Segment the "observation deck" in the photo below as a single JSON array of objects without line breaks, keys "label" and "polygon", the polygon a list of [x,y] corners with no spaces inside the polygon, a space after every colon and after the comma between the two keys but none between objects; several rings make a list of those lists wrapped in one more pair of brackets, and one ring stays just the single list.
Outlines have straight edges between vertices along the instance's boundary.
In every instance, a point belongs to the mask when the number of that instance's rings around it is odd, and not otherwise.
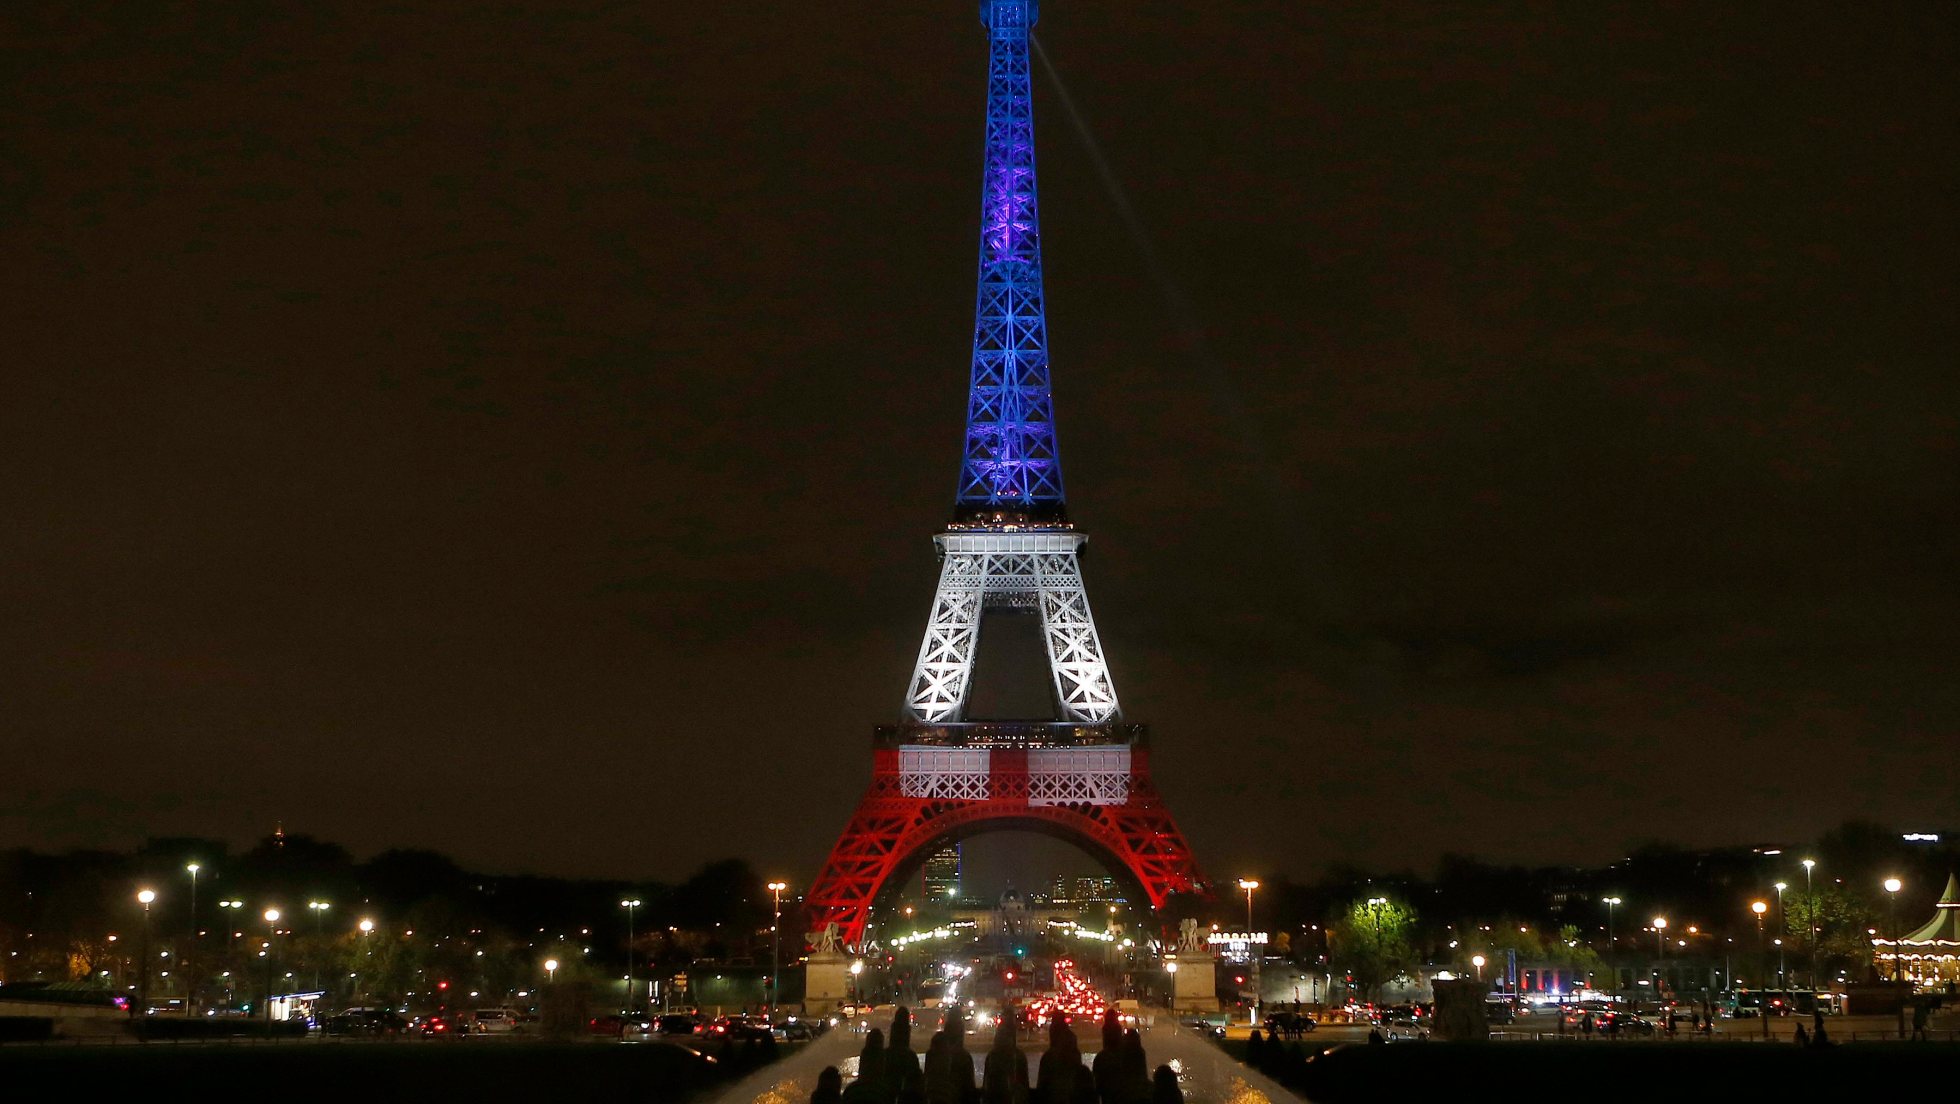
[{"label": "observation deck", "polygon": [[1084,723],[1061,721],[970,721],[929,724],[923,723],[876,726],[873,736],[873,748],[934,747],[1003,750],[1113,746],[1147,748],[1148,734],[1147,725],[1123,723]]}]

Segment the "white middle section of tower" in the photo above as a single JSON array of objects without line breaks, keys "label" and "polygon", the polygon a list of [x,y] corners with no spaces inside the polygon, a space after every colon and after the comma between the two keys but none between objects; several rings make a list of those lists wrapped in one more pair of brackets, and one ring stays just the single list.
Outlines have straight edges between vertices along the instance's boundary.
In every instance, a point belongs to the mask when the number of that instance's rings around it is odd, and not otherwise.
[{"label": "white middle section of tower", "polygon": [[[1129,800],[1132,750],[1124,745],[1101,745],[1076,748],[1028,749],[1026,802],[1034,806],[1071,804],[1120,805]],[[943,800],[985,800],[998,795],[991,760],[992,752],[986,749],[952,748],[929,745],[902,745],[899,749],[899,788],[903,797]]]},{"label": "white middle section of tower", "polygon": [[982,617],[987,607],[1037,608],[1055,697],[1063,721],[1103,723],[1117,718],[1118,704],[1081,578],[1078,552],[1088,537],[1076,532],[948,532],[934,538],[944,560],[933,608],[908,694],[907,711],[917,720],[932,723],[956,722],[965,718]]}]

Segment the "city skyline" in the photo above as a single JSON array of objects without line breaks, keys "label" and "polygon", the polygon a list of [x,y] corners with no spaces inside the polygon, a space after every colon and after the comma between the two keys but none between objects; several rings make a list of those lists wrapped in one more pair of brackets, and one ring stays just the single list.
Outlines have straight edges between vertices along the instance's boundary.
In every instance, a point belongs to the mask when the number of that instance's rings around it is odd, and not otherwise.
[{"label": "city skyline", "polygon": [[[0,806],[0,844],[62,848],[185,834],[247,839],[277,820],[361,850],[413,843],[499,870],[674,877],[732,849],[807,880],[865,778],[867,726],[896,719],[955,478],[970,321],[979,33],[938,8],[887,4],[850,21],[802,8],[755,27],[732,11],[481,13],[467,35],[418,13],[34,12],[12,47],[23,126],[0,142],[26,197],[4,240],[17,260],[15,362],[31,368],[5,416],[9,529],[0,539],[0,720],[19,755]],[[1192,50],[1186,13],[1082,1],[1052,8],[1039,36],[1069,95],[1038,79],[1056,401],[1100,624],[1128,718],[1150,724],[1159,782],[1209,872],[1429,865],[1444,850],[1528,864],[1600,862],[1647,838],[1705,847],[1810,837],[1850,816],[1937,829],[1960,789],[1922,757],[1956,730],[1955,456],[1953,38],[1939,9],[1794,13],[1770,26],[1740,11],[1378,14],[1246,4],[1207,14],[1235,46]],[[691,37],[703,47],[650,72],[641,46]]]}]

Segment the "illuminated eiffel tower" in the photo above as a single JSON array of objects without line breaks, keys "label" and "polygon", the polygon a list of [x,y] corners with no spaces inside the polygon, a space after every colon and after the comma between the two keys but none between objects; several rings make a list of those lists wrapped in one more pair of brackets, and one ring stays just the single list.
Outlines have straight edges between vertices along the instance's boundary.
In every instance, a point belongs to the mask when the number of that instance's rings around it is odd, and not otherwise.
[{"label": "illuminated eiffel tower", "polygon": [[[1144,726],[1124,723],[1080,574],[1079,557],[1087,537],[1068,521],[1051,395],[1036,183],[1029,32],[1037,17],[1036,0],[982,0],[980,11],[990,46],[978,294],[963,458],[952,523],[934,539],[941,561],[938,589],[905,701],[907,721],[875,732],[873,780],[806,898],[817,930],[836,922],[845,944],[860,944],[873,906],[933,852],[972,835],[1006,828],[1045,832],[1081,845],[1157,908],[1173,893],[1208,892],[1198,866],[1151,782]],[[966,715],[981,628],[988,613],[1038,615],[1050,674],[1055,717],[1036,721],[971,721]]]}]

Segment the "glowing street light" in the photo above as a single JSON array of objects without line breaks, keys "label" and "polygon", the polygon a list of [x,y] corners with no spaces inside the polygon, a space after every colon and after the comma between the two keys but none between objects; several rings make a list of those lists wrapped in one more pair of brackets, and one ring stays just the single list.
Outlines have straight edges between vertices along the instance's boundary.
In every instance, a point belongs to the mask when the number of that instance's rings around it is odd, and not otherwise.
[{"label": "glowing street light", "polygon": [[141,1014],[147,1016],[149,1012],[148,987],[151,928],[151,906],[157,897],[156,893],[147,887],[136,893],[136,898],[143,908],[144,918],[143,937],[140,956],[143,963],[139,977],[139,999],[141,1003]]},{"label": "glowing street light", "polygon": [[1786,964],[1781,935],[1786,927],[1784,908],[1784,892],[1788,887],[1786,882],[1778,881],[1774,885],[1777,895],[1776,913],[1779,936],[1774,940],[1779,949],[1778,968],[1778,982],[1779,988],[1786,986]]},{"label": "glowing street light", "polygon": [[632,980],[635,961],[635,952],[633,947],[634,933],[634,911],[643,904],[638,897],[620,900],[620,907],[626,909],[628,914],[627,927],[625,988],[627,999],[627,1011],[632,1010],[636,996]]},{"label": "glowing street light", "polygon": [[[190,937],[190,946],[195,949],[199,933],[197,921],[197,878],[202,866],[197,862],[193,861],[186,864],[185,869],[189,875],[190,887],[189,907]],[[196,996],[195,975],[190,974],[188,962],[183,967],[186,977],[186,986],[187,990],[186,1005],[187,1011],[194,1013]]]},{"label": "glowing street light", "polygon": [[548,958],[543,964],[548,976],[548,984],[555,982],[555,973],[560,964],[558,960],[554,958]]},{"label": "glowing street light", "polygon": [[281,916],[280,910],[276,908],[267,908],[262,915],[268,926],[268,938],[266,946],[265,987],[265,1018],[268,1028],[271,1022],[272,988],[273,981],[274,939],[276,935],[276,925]]},{"label": "glowing street light", "polygon": [[1487,960],[1483,954],[1472,955],[1472,964],[1476,971],[1478,980],[1481,981],[1483,977],[1483,969],[1486,964]]},{"label": "glowing street light", "polygon": [[[323,938],[324,920],[326,913],[330,908],[330,902],[315,900],[309,900],[307,907],[316,917],[316,940]],[[319,964],[316,956],[313,980],[313,989],[320,989],[319,970]]]},{"label": "glowing street light", "polygon": [[1246,927],[1248,954],[1253,980],[1253,996],[1249,1012],[1252,1022],[1256,1024],[1259,1018],[1261,984],[1259,980],[1260,969],[1262,965],[1260,952],[1252,941],[1253,919],[1253,892],[1261,885],[1257,879],[1242,878],[1237,881],[1237,886],[1246,894]]},{"label": "glowing street light", "polygon": [[[1764,943],[1764,920],[1768,907],[1766,901],[1756,900],[1750,904],[1750,910],[1754,913],[1758,931],[1759,964],[1767,975],[1767,958]],[[1769,1033],[1768,1020],[1770,1013],[1766,1003],[1759,1011],[1763,1020],[1764,1034],[1766,1039]]]},{"label": "glowing street light", "polygon": [[[1901,979],[1901,947],[1899,943],[1899,932],[1896,917],[1896,906],[1897,894],[1904,884],[1898,877],[1889,877],[1882,884],[1888,895],[1888,924],[1892,938],[1892,954],[1894,965],[1894,981],[1896,985]],[[1904,1001],[1900,1000],[1898,1015],[1898,1028],[1900,1039],[1905,1038]]]},{"label": "glowing street light", "polygon": [[1655,972],[1655,994],[1659,994],[1665,959],[1665,932],[1668,922],[1665,917],[1657,916],[1652,919],[1652,924],[1657,936],[1657,947],[1659,959]]},{"label": "glowing street light", "polygon": [[1811,960],[1810,979],[1811,988],[1814,992],[1818,990],[1817,926],[1817,910],[1814,889],[1813,873],[1816,861],[1810,858],[1806,858],[1800,861],[1806,872],[1807,938]]},{"label": "glowing street light", "polygon": [[766,887],[772,892],[773,908],[771,931],[772,935],[772,955],[770,1008],[772,1016],[776,1015],[779,995],[780,946],[781,895],[788,885],[782,881],[770,881]]}]

